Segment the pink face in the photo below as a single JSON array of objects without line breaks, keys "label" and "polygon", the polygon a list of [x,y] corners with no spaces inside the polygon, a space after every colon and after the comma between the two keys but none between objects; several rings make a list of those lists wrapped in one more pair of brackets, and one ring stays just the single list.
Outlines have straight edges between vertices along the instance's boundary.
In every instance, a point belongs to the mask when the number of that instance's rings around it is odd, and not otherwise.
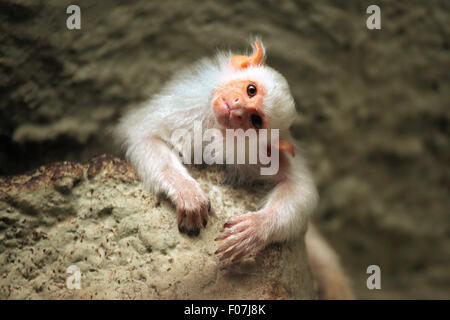
[{"label": "pink face", "polygon": [[[251,128],[255,129],[270,128],[270,117],[267,116],[263,107],[263,100],[266,93],[264,89],[258,81],[246,80],[232,80],[220,86],[213,92],[212,99],[213,107],[216,119],[222,129],[243,129],[244,131]],[[262,66],[264,62],[264,50],[260,42],[254,41],[254,53],[250,56],[235,55],[230,59],[229,66],[232,70],[241,70],[250,67],[255,67]],[[293,145],[288,141],[280,140],[278,146],[278,150],[284,150],[295,156]]]},{"label": "pink face", "polygon": [[213,93],[213,106],[215,115],[218,122],[223,128],[241,129],[246,130],[250,128],[256,129],[267,128],[267,119],[264,114],[262,104],[265,92],[263,87],[259,85],[257,81],[243,80],[234,80],[224,84],[216,89]]}]

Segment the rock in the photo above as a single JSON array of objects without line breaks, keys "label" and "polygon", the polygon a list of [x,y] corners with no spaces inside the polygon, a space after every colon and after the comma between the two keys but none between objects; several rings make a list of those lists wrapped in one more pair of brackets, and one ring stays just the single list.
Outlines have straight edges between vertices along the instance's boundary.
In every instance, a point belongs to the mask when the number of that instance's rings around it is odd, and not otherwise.
[{"label": "rock", "polygon": [[[217,244],[213,239],[217,237],[223,225],[229,218],[255,208],[261,195],[242,189],[234,189],[220,183],[221,171],[214,169],[192,169],[192,173],[199,181],[212,200],[213,213],[206,229],[202,231],[199,237],[191,237],[178,233],[174,208],[168,200],[154,195],[142,189],[133,169],[122,159],[108,155],[101,155],[85,163],[63,162],[41,167],[33,172],[21,175],[0,179],[0,299],[244,299],[306,299],[315,298],[315,293],[307,264],[304,244],[302,240],[287,244],[270,246],[257,256],[256,262],[232,267],[220,265],[214,254]],[[76,266],[81,273],[81,290],[69,289],[66,284],[67,278],[74,276],[67,271],[70,266]]]}]

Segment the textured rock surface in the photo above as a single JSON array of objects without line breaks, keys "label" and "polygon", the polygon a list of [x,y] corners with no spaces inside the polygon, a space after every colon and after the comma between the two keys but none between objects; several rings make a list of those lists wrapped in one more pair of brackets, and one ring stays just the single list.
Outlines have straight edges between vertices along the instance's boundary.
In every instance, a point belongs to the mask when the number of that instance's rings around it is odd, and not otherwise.
[{"label": "textured rock surface", "polygon": [[[219,264],[214,254],[217,243],[213,241],[228,218],[255,208],[260,195],[243,190],[230,188],[220,183],[220,171],[210,170],[192,171],[211,198],[214,212],[206,228],[199,237],[192,238],[178,233],[174,209],[169,202],[142,190],[133,169],[121,159],[104,154],[85,163],[64,162],[42,167],[33,172],[0,180],[0,299],[73,298],[90,299],[110,298],[133,299],[214,299],[218,298],[249,299],[310,299],[315,297],[310,275],[306,262],[303,241],[285,245],[274,245],[267,248],[257,257],[256,262],[233,267],[224,267]],[[79,267],[81,272],[81,290],[70,290],[66,288],[67,268],[72,265]]]}]

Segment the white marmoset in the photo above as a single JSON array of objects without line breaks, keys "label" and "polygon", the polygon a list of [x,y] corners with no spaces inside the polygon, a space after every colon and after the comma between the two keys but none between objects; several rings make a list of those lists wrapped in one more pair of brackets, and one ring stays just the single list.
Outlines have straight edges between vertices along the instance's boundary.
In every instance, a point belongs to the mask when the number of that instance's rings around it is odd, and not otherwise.
[{"label": "white marmoset", "polygon": [[[210,203],[208,196],[190,175],[182,159],[192,159],[192,147],[186,148],[185,143],[174,141],[173,136],[174,129],[193,132],[195,122],[200,123],[202,130],[216,129],[223,133],[224,139],[227,130],[236,129],[260,131],[278,129],[279,137],[276,147],[279,152],[279,170],[274,175],[262,175],[259,169],[265,166],[259,162],[255,164],[224,164],[225,172],[234,183],[248,183],[252,181],[265,181],[273,186],[260,209],[255,212],[248,212],[225,223],[223,233],[216,239],[222,242],[216,252],[221,259],[234,262],[254,256],[269,243],[289,240],[304,235],[308,228],[310,217],[316,206],[318,197],[314,181],[298,146],[291,136],[289,129],[296,115],[295,103],[286,80],[280,73],[265,64],[265,48],[259,40],[253,42],[253,53],[249,55],[236,55],[229,52],[218,53],[214,58],[203,59],[190,67],[178,72],[162,89],[140,108],[122,118],[114,133],[117,140],[124,148],[127,159],[137,172],[146,189],[156,193],[164,193],[177,207],[179,231],[195,236],[207,225]],[[306,238],[306,244],[313,274],[316,275],[323,298],[351,298],[351,292],[334,253],[313,229]],[[337,284],[330,283],[333,279],[339,279]],[[226,142],[219,141],[222,148]],[[314,249],[308,248],[309,241]],[[272,148],[269,141],[266,148]],[[226,147],[225,153],[231,151]]]}]

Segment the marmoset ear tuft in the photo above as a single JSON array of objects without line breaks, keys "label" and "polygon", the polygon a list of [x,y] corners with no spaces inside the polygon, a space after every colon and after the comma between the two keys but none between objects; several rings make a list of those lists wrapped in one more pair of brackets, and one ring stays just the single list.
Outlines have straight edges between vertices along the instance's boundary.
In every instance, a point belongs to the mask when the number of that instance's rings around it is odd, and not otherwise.
[{"label": "marmoset ear tuft", "polygon": [[265,52],[264,48],[261,42],[257,41],[255,41],[253,45],[253,52],[251,56],[237,55],[233,56],[230,60],[230,66],[234,68],[235,69],[244,69],[253,66],[259,66],[264,64]]},{"label": "marmoset ear tuft", "polygon": [[294,146],[288,141],[284,140],[280,140],[279,142],[278,149],[281,151],[286,151],[290,153],[292,157],[296,157],[295,156]]}]

